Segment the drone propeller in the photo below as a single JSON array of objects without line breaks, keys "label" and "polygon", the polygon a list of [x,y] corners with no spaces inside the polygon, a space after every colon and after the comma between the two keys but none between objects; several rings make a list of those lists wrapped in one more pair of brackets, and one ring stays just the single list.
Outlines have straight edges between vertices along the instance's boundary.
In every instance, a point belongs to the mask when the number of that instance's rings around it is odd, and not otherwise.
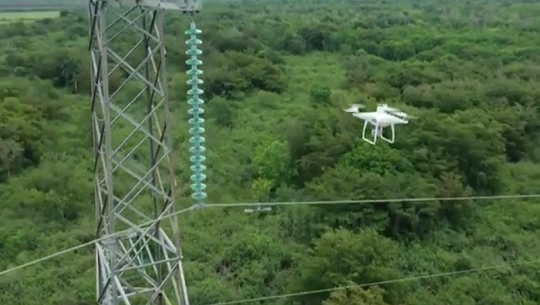
[{"label": "drone propeller", "polygon": [[381,111],[394,115],[395,115],[404,119],[416,119],[417,117],[410,115],[400,110],[400,109],[387,106],[387,104],[378,104],[378,110]]},{"label": "drone propeller", "polygon": [[397,108],[390,107],[386,104],[378,104],[378,108],[380,107],[383,111],[398,112],[402,112]]},{"label": "drone propeller", "polygon": [[413,116],[401,111],[396,111],[391,113],[393,113],[393,114],[403,118],[406,119],[417,119],[417,117],[415,116]]},{"label": "drone propeller", "polygon": [[360,111],[358,110],[361,109],[365,108],[365,105],[359,104],[352,104],[349,108],[345,109],[343,109],[343,111],[351,113],[355,113]]}]

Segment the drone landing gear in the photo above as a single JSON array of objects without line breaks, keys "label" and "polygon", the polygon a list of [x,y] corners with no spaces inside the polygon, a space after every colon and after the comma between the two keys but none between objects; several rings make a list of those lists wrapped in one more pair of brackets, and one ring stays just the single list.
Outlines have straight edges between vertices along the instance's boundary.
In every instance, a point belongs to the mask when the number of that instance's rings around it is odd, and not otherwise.
[{"label": "drone landing gear", "polygon": [[379,134],[380,138],[384,140],[389,143],[394,143],[395,139],[395,133],[394,124],[391,124],[390,126],[391,132],[391,136],[390,138],[386,138],[383,133],[381,127],[381,132]]},{"label": "drone landing gear", "polygon": [[[373,145],[375,145],[378,137],[379,137],[383,140],[389,143],[394,143],[395,139],[395,129],[393,124],[390,125],[391,131],[391,137],[387,139],[384,135],[383,130],[384,127],[380,126],[378,123],[374,124],[366,120],[364,123],[363,132],[363,140]],[[366,138],[366,132],[368,124],[373,125],[373,129],[371,130],[371,134],[373,137],[373,139]]]}]

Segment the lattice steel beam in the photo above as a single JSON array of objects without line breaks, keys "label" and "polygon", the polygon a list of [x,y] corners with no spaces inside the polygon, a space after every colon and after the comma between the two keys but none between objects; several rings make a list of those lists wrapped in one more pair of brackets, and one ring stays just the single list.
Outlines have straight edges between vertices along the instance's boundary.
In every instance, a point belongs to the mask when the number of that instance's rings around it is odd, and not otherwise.
[{"label": "lattice steel beam", "polygon": [[[90,50],[92,85],[92,126],[95,160],[94,164],[96,237],[104,240],[96,244],[96,287],[98,304],[109,305],[127,304],[158,305],[189,305],[183,272],[178,219],[173,216],[165,220],[161,218],[175,212],[174,171],[172,157],[171,117],[168,98],[163,23],[165,9],[196,13],[200,8],[197,1],[167,0],[121,1],[89,0]],[[123,4],[120,8],[111,4]]]}]

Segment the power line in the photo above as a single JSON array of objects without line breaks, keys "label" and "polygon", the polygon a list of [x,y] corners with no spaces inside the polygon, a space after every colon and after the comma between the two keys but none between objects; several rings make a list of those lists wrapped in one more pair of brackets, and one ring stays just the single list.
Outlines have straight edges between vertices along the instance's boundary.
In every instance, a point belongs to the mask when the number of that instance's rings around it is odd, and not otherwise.
[{"label": "power line", "polygon": [[[128,229],[130,230],[119,231],[114,234],[101,237],[79,245],[53,253],[23,264],[4,270],[0,272],[0,276],[37,264],[71,252],[77,250],[93,245],[94,243],[106,240],[112,237],[119,236],[126,233],[134,228]],[[192,207],[186,209],[180,210],[173,213],[162,215],[155,220],[154,220],[138,225],[137,228],[141,228],[145,226],[149,225],[157,221],[160,221],[185,212],[192,210]]]},{"label": "power line", "polygon": [[[251,203],[212,203],[204,205],[207,208],[213,208],[261,206],[278,206],[301,205],[323,205],[346,204],[360,204],[377,203],[400,202],[416,202],[439,201],[453,201],[476,200],[491,200],[514,199],[519,199],[540,198],[540,194],[531,194],[529,195],[507,195],[455,197],[409,198],[372,199],[348,200],[320,201],[301,201],[279,202]],[[23,264],[1,271],[0,276],[34,265],[85,247],[90,246],[95,243],[101,241],[111,238],[111,236],[106,236],[63,250],[51,254]],[[197,207],[191,207],[174,212],[167,215],[161,215],[158,220],[166,219],[195,209]],[[136,227],[140,228],[152,224],[154,221],[141,224]],[[116,232],[116,235],[126,234],[127,230]]]},{"label": "power line", "polygon": [[446,197],[434,197],[412,198],[400,198],[378,199],[343,200],[323,201],[310,201],[296,202],[292,201],[288,202],[275,202],[253,203],[218,203],[206,204],[205,207],[240,207],[263,206],[276,206],[299,205],[328,205],[351,204],[385,203],[406,202],[417,202],[440,201],[460,201],[473,200],[473,201],[486,200],[521,199],[540,198],[540,194],[531,194],[527,195],[503,195],[481,196]]},{"label": "power line", "polygon": [[512,263],[496,265],[458,271],[439,273],[435,274],[421,275],[397,279],[359,284],[355,284],[324,289],[306,291],[255,298],[208,304],[206,305],[225,305],[240,304],[252,302],[257,302],[292,297],[322,293],[353,288],[361,288],[371,286],[375,286],[414,281],[441,277],[452,276],[471,273],[498,269],[506,267],[510,267],[536,264],[540,263],[539,259],[534,261],[527,261]]}]

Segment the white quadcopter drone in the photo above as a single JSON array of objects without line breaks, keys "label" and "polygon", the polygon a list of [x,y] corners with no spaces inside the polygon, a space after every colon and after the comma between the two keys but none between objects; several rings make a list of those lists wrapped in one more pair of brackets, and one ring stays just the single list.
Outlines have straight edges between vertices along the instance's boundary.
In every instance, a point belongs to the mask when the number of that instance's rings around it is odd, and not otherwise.
[{"label": "white quadcopter drone", "polygon": [[[405,113],[395,108],[388,107],[386,104],[379,104],[376,111],[372,112],[361,112],[358,110],[365,108],[365,105],[353,104],[348,109],[344,109],[345,112],[353,113],[352,115],[365,121],[362,134],[363,140],[375,146],[378,137],[390,143],[394,143],[395,139],[395,124],[407,124],[412,117]],[[370,124],[374,127],[371,132],[373,139],[366,138],[366,132],[368,124]],[[386,138],[383,134],[383,128],[389,126],[391,129],[391,138]]]}]

